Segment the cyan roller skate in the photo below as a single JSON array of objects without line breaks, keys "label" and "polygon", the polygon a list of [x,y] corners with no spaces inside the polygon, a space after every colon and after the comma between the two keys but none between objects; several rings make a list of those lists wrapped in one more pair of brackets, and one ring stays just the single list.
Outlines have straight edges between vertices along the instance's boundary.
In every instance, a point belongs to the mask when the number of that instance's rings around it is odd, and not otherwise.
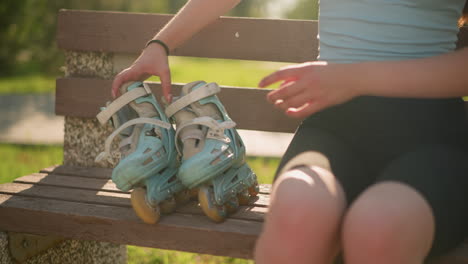
[{"label": "cyan roller skate", "polygon": [[118,188],[123,191],[133,190],[131,194],[131,203],[137,215],[146,223],[157,223],[161,213],[171,213],[175,208],[177,199],[184,201],[188,199],[188,193],[176,176],[179,161],[175,147],[174,137],[175,131],[146,84],[139,82],[124,85],[119,89],[122,95],[104,108],[97,116],[100,123],[105,124],[110,119],[115,129],[105,142],[105,151],[96,157],[96,162],[107,158],[112,163],[111,144],[117,135],[121,138],[118,155],[120,160],[113,170],[112,179]]},{"label": "cyan roller skate", "polygon": [[258,194],[258,183],[255,175],[245,161],[245,147],[239,135],[235,129],[235,123],[231,120],[222,104],[216,95],[220,90],[219,86],[215,83],[208,84],[202,81],[187,84],[183,87],[180,98],[175,98],[174,102],[166,108],[166,115],[176,121],[176,149],[182,157],[182,162],[177,176],[188,189],[199,188],[198,196],[200,204],[205,214],[216,222],[221,222],[226,218],[227,214],[235,211],[240,204],[246,205],[250,198]]}]

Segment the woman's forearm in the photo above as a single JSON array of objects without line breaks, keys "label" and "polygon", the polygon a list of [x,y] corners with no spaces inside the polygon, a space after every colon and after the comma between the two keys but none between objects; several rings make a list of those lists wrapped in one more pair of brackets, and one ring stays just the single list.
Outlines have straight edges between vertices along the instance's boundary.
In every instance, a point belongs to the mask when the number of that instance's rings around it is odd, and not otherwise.
[{"label": "woman's forearm", "polygon": [[172,50],[176,48],[190,38],[196,33],[215,20],[227,12],[240,2],[240,0],[190,0],[177,14],[154,38],[164,41],[169,47]]},{"label": "woman's forearm", "polygon": [[468,48],[438,56],[428,58],[403,61],[369,62],[359,63],[353,66],[347,74],[348,79],[353,88],[359,90],[360,94],[377,96],[394,97],[433,98],[459,97],[468,95]]}]

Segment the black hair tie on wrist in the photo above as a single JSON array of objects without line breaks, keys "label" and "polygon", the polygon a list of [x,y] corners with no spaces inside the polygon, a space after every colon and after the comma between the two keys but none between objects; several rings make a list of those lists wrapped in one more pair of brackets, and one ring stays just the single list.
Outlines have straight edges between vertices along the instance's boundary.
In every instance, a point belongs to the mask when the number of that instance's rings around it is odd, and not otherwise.
[{"label": "black hair tie on wrist", "polygon": [[165,49],[167,56],[169,56],[169,49],[167,45],[162,41],[158,39],[153,39],[149,41],[148,41],[145,47],[145,48],[149,46],[150,44],[155,43],[159,44],[160,45]]}]

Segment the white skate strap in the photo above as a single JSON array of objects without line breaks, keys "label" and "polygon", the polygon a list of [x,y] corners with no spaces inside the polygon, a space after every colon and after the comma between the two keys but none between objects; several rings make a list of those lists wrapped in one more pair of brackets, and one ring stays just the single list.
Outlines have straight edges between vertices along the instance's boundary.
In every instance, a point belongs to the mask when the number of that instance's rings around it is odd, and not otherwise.
[{"label": "white skate strap", "polygon": [[[203,117],[199,117],[192,120],[184,123],[177,127],[175,138],[177,139],[181,131],[188,126],[193,125],[200,125],[208,127],[208,131],[206,137],[209,138],[221,141],[226,143],[230,143],[230,138],[224,135],[224,130],[232,128],[236,126],[235,122],[230,120],[222,122],[219,122],[212,118],[207,116]],[[178,142],[176,148],[179,154],[182,155],[180,147]]]},{"label": "white skate strap", "polygon": [[139,124],[150,124],[167,129],[171,128],[171,124],[152,118],[147,118],[141,117],[143,118],[139,118],[133,119],[125,123],[108,136],[108,137],[105,142],[105,146],[104,151],[99,154],[95,159],[95,162],[98,163],[105,159],[107,159],[112,164],[112,160],[111,145],[115,137],[123,130],[131,126]]},{"label": "white skate strap", "polygon": [[138,87],[131,90],[125,93],[116,99],[111,103],[102,111],[96,116],[99,122],[104,126],[108,120],[119,110],[124,106],[128,104],[138,98],[152,93],[150,89],[145,83],[143,87]]},{"label": "white skate strap", "polygon": [[195,139],[202,140],[204,137],[204,132],[198,129],[191,129],[187,128],[186,130],[181,130],[179,135],[182,142],[184,142],[188,139]]},{"label": "white skate strap", "polygon": [[166,108],[165,112],[167,117],[169,118],[182,109],[199,100],[218,93],[221,91],[220,87],[215,83],[210,83],[191,91],[190,93],[180,98],[168,106]]}]

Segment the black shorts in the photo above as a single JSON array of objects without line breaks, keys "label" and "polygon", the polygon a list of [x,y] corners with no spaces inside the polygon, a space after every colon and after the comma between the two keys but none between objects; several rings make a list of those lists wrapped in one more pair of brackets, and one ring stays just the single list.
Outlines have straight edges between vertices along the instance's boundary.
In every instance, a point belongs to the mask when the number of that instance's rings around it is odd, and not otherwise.
[{"label": "black shorts", "polygon": [[280,164],[279,171],[286,162],[298,154],[310,150],[321,152],[330,160],[332,171],[342,185],[349,204],[364,190],[370,185],[380,181],[398,181],[408,184],[420,192],[429,203],[433,210],[436,226],[435,240],[430,255],[442,254],[461,243],[468,234],[468,124],[463,101],[459,99],[402,99],[371,97],[360,97],[344,104],[327,109],[304,120],[297,130],[293,139]]}]

